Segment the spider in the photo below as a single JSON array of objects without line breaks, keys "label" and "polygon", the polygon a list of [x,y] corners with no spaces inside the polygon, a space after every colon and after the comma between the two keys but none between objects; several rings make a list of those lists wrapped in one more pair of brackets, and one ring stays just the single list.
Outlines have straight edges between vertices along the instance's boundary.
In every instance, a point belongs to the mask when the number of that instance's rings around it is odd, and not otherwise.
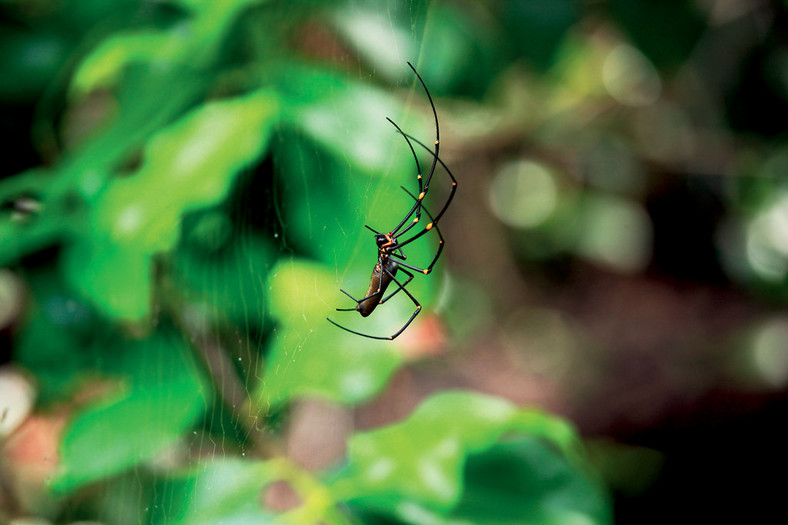
[{"label": "spider", "polygon": [[[387,233],[381,233],[366,225],[364,226],[373,232],[378,252],[378,259],[371,276],[370,283],[365,296],[361,299],[356,299],[344,290],[339,290],[356,303],[354,308],[337,308],[337,311],[357,311],[364,317],[369,316],[377,306],[384,303],[402,290],[415,305],[415,310],[405,324],[391,336],[374,336],[349,329],[327,318],[329,322],[346,331],[364,337],[381,340],[393,340],[407,328],[421,311],[422,306],[406,287],[414,279],[414,274],[410,270],[426,275],[430,273],[440,256],[444,246],[444,238],[438,226],[438,222],[448,208],[456,192],[457,182],[453,174],[439,157],[440,133],[437,113],[433,100],[425,83],[413,65],[408,61],[408,66],[412,69],[424,89],[431,107],[435,123],[435,134],[434,151],[417,139],[403,131],[393,120],[387,119],[408,144],[416,165],[419,192],[417,197],[405,188],[401,187],[415,202],[405,216],[395,228]],[[422,268],[404,262],[406,258],[402,248],[432,231],[436,231],[439,239],[437,251],[428,267]],[[431,180],[439,163],[452,180],[451,191],[442,209],[435,215],[431,214],[424,205],[423,201],[429,191]],[[426,178],[422,178],[421,169],[414,143],[432,156],[431,166]],[[407,238],[402,238],[420,222],[423,211],[431,221],[422,229]],[[393,281],[398,288],[386,297],[384,294]],[[399,271],[408,277],[403,283],[396,276]]]}]

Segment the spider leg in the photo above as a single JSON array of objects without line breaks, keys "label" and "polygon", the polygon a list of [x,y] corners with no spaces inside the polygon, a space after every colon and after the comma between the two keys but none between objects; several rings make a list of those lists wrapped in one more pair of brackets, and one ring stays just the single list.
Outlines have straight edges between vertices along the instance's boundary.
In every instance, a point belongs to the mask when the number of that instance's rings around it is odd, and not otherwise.
[{"label": "spider leg", "polygon": [[[423,208],[422,201],[429,190],[429,186],[432,176],[431,172],[417,200],[417,201],[395,231],[391,233],[396,233],[395,238],[400,236],[406,233],[418,223],[420,219],[421,209]],[[452,189],[447,201],[441,211],[437,214],[436,219],[440,218],[446,210],[453,199],[457,184],[456,179],[442,160],[436,157],[437,153],[437,147],[435,153],[419,140],[397,128],[398,130],[405,138],[411,146],[411,140],[428,152],[433,155],[435,162],[439,162],[446,171],[452,180]],[[395,232],[415,213],[417,215],[406,228],[398,233]],[[432,220],[432,223],[426,227],[428,231],[437,220]],[[420,233],[416,238],[424,234]]]},{"label": "spider leg", "polygon": [[[379,304],[383,304],[387,301],[393,296],[401,290],[402,290],[414,279],[414,275],[403,268],[399,268],[399,270],[407,275],[408,279],[399,287],[393,292],[379,302]],[[402,263],[397,263],[400,264]]]},{"label": "spider leg", "polygon": [[[361,301],[357,300],[350,294],[341,288],[340,291],[346,295],[358,305],[359,303],[363,301],[363,298]],[[338,308],[335,310],[340,311],[354,311],[356,310],[355,306],[354,308]]]},{"label": "spider leg", "polygon": [[[423,181],[420,164],[413,145],[410,140],[403,131],[394,121],[387,117],[387,119],[396,129],[399,134],[403,136],[411,151],[417,170],[417,177],[419,188],[419,194],[423,196]],[[416,204],[395,228],[389,233],[393,235],[399,231],[415,212],[416,214],[416,223],[420,217],[420,212],[421,202],[417,200]],[[412,224],[407,228],[409,229]]]},{"label": "spider leg", "polygon": [[[451,191],[444,205],[438,213],[432,218],[430,223],[422,230],[414,235],[410,238],[401,242],[397,240],[394,245],[394,249],[398,249],[414,241],[429,232],[433,227],[437,226],[439,220],[448,208],[454,197],[457,187],[457,183],[456,179],[450,170],[441,159],[435,157],[436,161],[440,163],[452,180],[452,186]],[[429,148],[415,138],[408,136],[413,141],[429,152],[435,155]],[[405,265],[405,266],[418,271],[421,269]],[[428,186],[425,183],[425,188]],[[401,234],[396,237],[401,236]]]},{"label": "spider leg", "polygon": [[409,297],[416,307],[415,311],[413,313],[406,323],[394,334],[387,339],[393,340],[403,332],[412,322],[415,318],[420,312],[422,307],[413,295],[400,282],[396,279],[392,273],[387,270],[386,271],[392,279],[405,294]]},{"label": "spider leg", "polygon": [[[444,247],[444,238],[439,227],[431,214],[427,208],[423,206],[423,210],[429,218],[434,227],[433,228],[439,236],[439,242],[438,249],[434,257],[427,268],[419,268],[397,260],[397,262],[400,266],[404,266],[413,270],[417,271],[426,275],[429,274],[439,258]],[[405,187],[401,188],[413,198],[415,198]],[[395,254],[391,255],[395,257],[399,257]]]},{"label": "spider leg", "polygon": [[[431,95],[425,83],[413,65],[409,62],[407,62],[408,65],[413,71],[424,89],[429,101],[432,111],[435,123],[436,137],[434,142],[435,148],[434,154],[431,151],[418,141],[414,141],[423,147],[433,155],[433,159],[431,167],[426,179],[422,193],[426,194],[428,190],[429,184],[439,162],[440,134],[440,130],[437,112]],[[404,133],[403,134],[406,138],[410,137]]]},{"label": "spider leg", "polygon": [[432,165],[426,178],[426,182],[423,184],[420,167],[413,146],[409,140],[413,138],[407,134],[397,125],[390,119],[388,119],[395,127],[400,134],[406,139],[416,161],[418,173],[419,191],[419,197],[415,205],[402,221],[392,232],[392,234],[396,233],[415,212],[416,218],[406,230],[410,229],[414,223],[419,222],[422,205],[421,201],[426,195],[428,191],[430,182],[435,171],[439,161],[440,135],[440,129],[438,115],[431,95],[425,83],[413,65],[409,62],[407,62],[421,84],[428,98],[432,111],[435,123],[435,151],[433,152],[428,148],[419,142],[415,141],[433,155]]},{"label": "spider leg", "polygon": [[390,340],[393,338],[387,337],[373,336],[349,329],[337,323],[329,318],[327,318],[327,322],[328,321],[337,327],[350,333],[372,339],[383,340]]}]

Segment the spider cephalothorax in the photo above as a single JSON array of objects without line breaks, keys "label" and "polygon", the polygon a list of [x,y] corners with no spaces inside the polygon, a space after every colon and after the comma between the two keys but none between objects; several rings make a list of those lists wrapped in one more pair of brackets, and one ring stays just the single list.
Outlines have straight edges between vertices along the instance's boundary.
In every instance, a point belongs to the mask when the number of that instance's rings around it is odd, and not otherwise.
[{"label": "spider cephalothorax", "polygon": [[386,253],[390,252],[390,248],[394,243],[391,232],[390,234],[375,234],[375,240],[378,248],[381,253],[385,252]]}]

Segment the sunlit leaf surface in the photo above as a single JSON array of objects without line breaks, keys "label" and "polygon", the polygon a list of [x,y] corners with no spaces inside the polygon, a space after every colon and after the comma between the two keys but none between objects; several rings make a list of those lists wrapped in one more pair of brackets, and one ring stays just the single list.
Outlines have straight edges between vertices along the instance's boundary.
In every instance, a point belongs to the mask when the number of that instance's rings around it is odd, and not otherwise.
[{"label": "sunlit leaf surface", "polygon": [[[219,202],[226,196],[237,172],[265,151],[276,114],[276,101],[269,92],[261,91],[238,99],[212,103],[190,114],[180,122],[156,135],[145,150],[143,163],[137,172],[112,182],[99,198],[91,216],[92,233],[73,244],[66,255],[69,279],[110,316],[131,320],[139,320],[147,316],[151,300],[149,292],[151,258],[155,253],[172,249],[180,234],[180,223],[183,213]],[[127,279],[117,279],[118,272],[126,275]]]},{"label": "sunlit leaf surface", "polygon": [[[340,498],[347,498],[366,511],[395,514],[409,522],[420,523],[430,515],[474,516],[486,523],[560,523],[570,515],[582,516],[590,523],[608,523],[607,508],[604,495],[578,454],[576,436],[566,422],[538,412],[521,410],[504,400],[474,393],[457,391],[436,394],[420,405],[408,419],[395,425],[355,435],[349,443],[349,464],[333,484]],[[508,517],[501,522],[485,515],[483,509],[494,509],[507,498],[518,500],[518,505],[499,509],[499,515]],[[541,495],[528,490],[524,484],[538,484],[537,480],[546,476],[552,478]],[[498,477],[490,476],[496,465],[508,465]],[[488,501],[482,501],[486,492],[491,490]],[[554,506],[550,501],[562,502]]]},{"label": "sunlit leaf surface", "polygon": [[329,301],[336,297],[335,282],[328,273],[319,266],[301,261],[279,264],[270,274],[270,307],[281,323],[274,335],[275,339],[266,363],[261,394],[265,408],[301,396],[318,396],[341,402],[356,403],[371,396],[383,386],[392,372],[403,362],[402,356],[390,342],[372,340],[349,334],[330,324],[325,317],[335,309]]}]

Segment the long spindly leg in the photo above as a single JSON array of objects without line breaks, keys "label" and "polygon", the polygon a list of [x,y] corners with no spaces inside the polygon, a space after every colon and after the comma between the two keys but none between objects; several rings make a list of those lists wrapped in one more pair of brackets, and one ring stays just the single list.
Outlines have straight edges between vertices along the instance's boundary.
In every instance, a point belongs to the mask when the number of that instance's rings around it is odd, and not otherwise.
[{"label": "long spindly leg", "polygon": [[416,218],[408,226],[405,231],[409,230],[413,225],[419,221],[421,213],[422,201],[428,191],[430,182],[435,171],[439,161],[440,137],[440,127],[437,112],[431,95],[425,83],[413,65],[409,62],[406,63],[413,71],[424,89],[429,101],[435,122],[435,142],[434,140],[435,151],[433,152],[416,140],[421,146],[433,155],[433,158],[429,172],[426,177],[426,181],[422,180],[421,170],[413,147],[410,141],[412,137],[407,134],[395,123],[390,119],[388,119],[395,127],[400,134],[406,139],[416,161],[418,173],[419,191],[419,197],[413,207],[401,222],[391,233],[396,234],[413,215],[415,212]]},{"label": "long spindly leg", "polygon": [[380,300],[379,304],[383,304],[401,290],[402,290],[414,279],[414,275],[403,268],[399,268],[399,270],[407,275],[408,279],[399,287],[393,292],[386,297]]},{"label": "long spindly leg", "polygon": [[[408,62],[409,67],[413,70],[425,91],[427,95],[432,111],[435,123],[436,138],[434,142],[435,148],[433,155],[433,159],[431,167],[426,179],[422,192],[426,193],[430,182],[439,161],[440,135],[440,128],[436,109],[432,97],[423,80],[412,64]],[[403,133],[406,137],[408,136]]]},{"label": "long spindly leg", "polygon": [[[437,229],[437,224],[439,220],[448,208],[452,201],[457,187],[457,181],[453,174],[443,161],[437,157],[437,148],[434,152],[417,139],[405,133],[397,127],[397,129],[405,138],[412,149],[412,141],[434,156],[435,162],[439,162],[446,171],[452,181],[452,185],[450,194],[439,213],[435,216],[428,214],[430,221],[423,230],[417,233],[412,237],[404,241],[398,241],[397,239],[405,234],[420,221],[420,213],[422,209],[425,209],[422,204],[424,198],[428,190],[432,172],[418,197],[413,196],[407,189],[403,188],[416,202],[409,212],[400,224],[395,230],[397,230],[417,212],[417,216],[401,231],[393,235],[395,242],[394,249],[402,254],[401,247],[419,238],[424,235],[434,227]],[[426,274],[430,272],[442,250],[443,244],[443,237],[438,231],[441,241],[438,252],[434,260],[427,269],[423,269],[410,265],[402,263],[401,265]],[[400,258],[404,260],[405,256]]]},{"label": "long spindly leg", "polygon": [[393,340],[403,332],[412,322],[415,318],[420,312],[422,307],[410,291],[405,288],[403,284],[402,284],[396,279],[392,273],[386,270],[386,272],[398,286],[398,289],[400,289],[409,297],[416,307],[415,311],[413,313],[406,323],[394,334],[387,339]]},{"label": "long spindly leg", "polygon": [[403,332],[412,322],[420,312],[422,307],[413,295],[404,287],[414,276],[408,272],[409,278],[405,284],[399,282],[388,269],[384,269],[386,273],[398,287],[397,291],[393,292],[389,297],[401,289],[409,297],[416,307],[415,310],[408,320],[397,332],[390,336],[386,337],[369,335],[349,329],[335,322],[329,318],[326,319],[336,326],[350,333],[372,339],[381,340],[393,340]]},{"label": "long spindly leg", "polygon": [[[448,208],[454,197],[457,187],[457,183],[456,179],[450,170],[441,159],[436,157],[437,160],[446,171],[452,180],[452,186],[450,194],[440,211],[432,218],[430,223],[426,225],[424,229],[420,231],[407,240],[401,241],[397,240],[393,246],[394,249],[398,249],[414,241],[429,232],[435,227],[442,216]],[[428,147],[413,137],[408,135],[411,140],[432,154],[435,155]],[[403,265],[409,268],[419,271],[421,269],[408,265]],[[397,237],[401,236],[403,232],[401,232]],[[427,185],[424,186],[426,190]]]},{"label": "long spindly leg", "polygon": [[327,318],[327,322],[328,321],[337,327],[350,333],[372,339],[383,340],[390,340],[390,337],[386,337],[374,336],[349,329],[337,323],[329,318]]},{"label": "long spindly leg", "polygon": [[[439,239],[439,243],[437,251],[434,257],[427,268],[421,268],[405,263],[401,261],[397,261],[399,266],[403,266],[427,275],[431,272],[434,266],[439,258],[444,247],[444,237],[443,237],[439,227],[436,223],[433,217],[427,208],[423,206],[423,210],[429,218],[434,227],[431,229],[434,229],[438,235]],[[402,187],[403,190],[415,200],[415,196],[410,193],[406,188]],[[395,254],[391,254],[394,258],[399,257]],[[403,267],[402,271],[405,271]]]},{"label": "long spindly leg", "polygon": [[[406,133],[402,133],[405,137],[419,146],[431,155],[433,155],[437,163],[441,165],[452,180],[452,187],[451,192],[446,202],[443,207],[435,216],[436,221],[440,219],[445,212],[452,200],[456,191],[457,181],[454,175],[445,163],[437,155],[437,147],[435,151],[433,151],[422,142],[411,135]],[[424,193],[428,191],[430,180],[427,180],[424,186]]]},{"label": "long spindly leg", "polygon": [[[399,134],[402,135],[411,151],[417,170],[417,177],[420,196],[423,192],[423,181],[420,164],[414,148],[410,140],[403,131],[394,121],[387,117],[387,119],[396,129]],[[416,221],[417,223],[421,213],[421,204],[418,200],[414,206],[396,227],[390,232],[392,235],[396,234],[413,215],[416,214]],[[405,231],[411,227],[412,223],[411,223]]]}]

